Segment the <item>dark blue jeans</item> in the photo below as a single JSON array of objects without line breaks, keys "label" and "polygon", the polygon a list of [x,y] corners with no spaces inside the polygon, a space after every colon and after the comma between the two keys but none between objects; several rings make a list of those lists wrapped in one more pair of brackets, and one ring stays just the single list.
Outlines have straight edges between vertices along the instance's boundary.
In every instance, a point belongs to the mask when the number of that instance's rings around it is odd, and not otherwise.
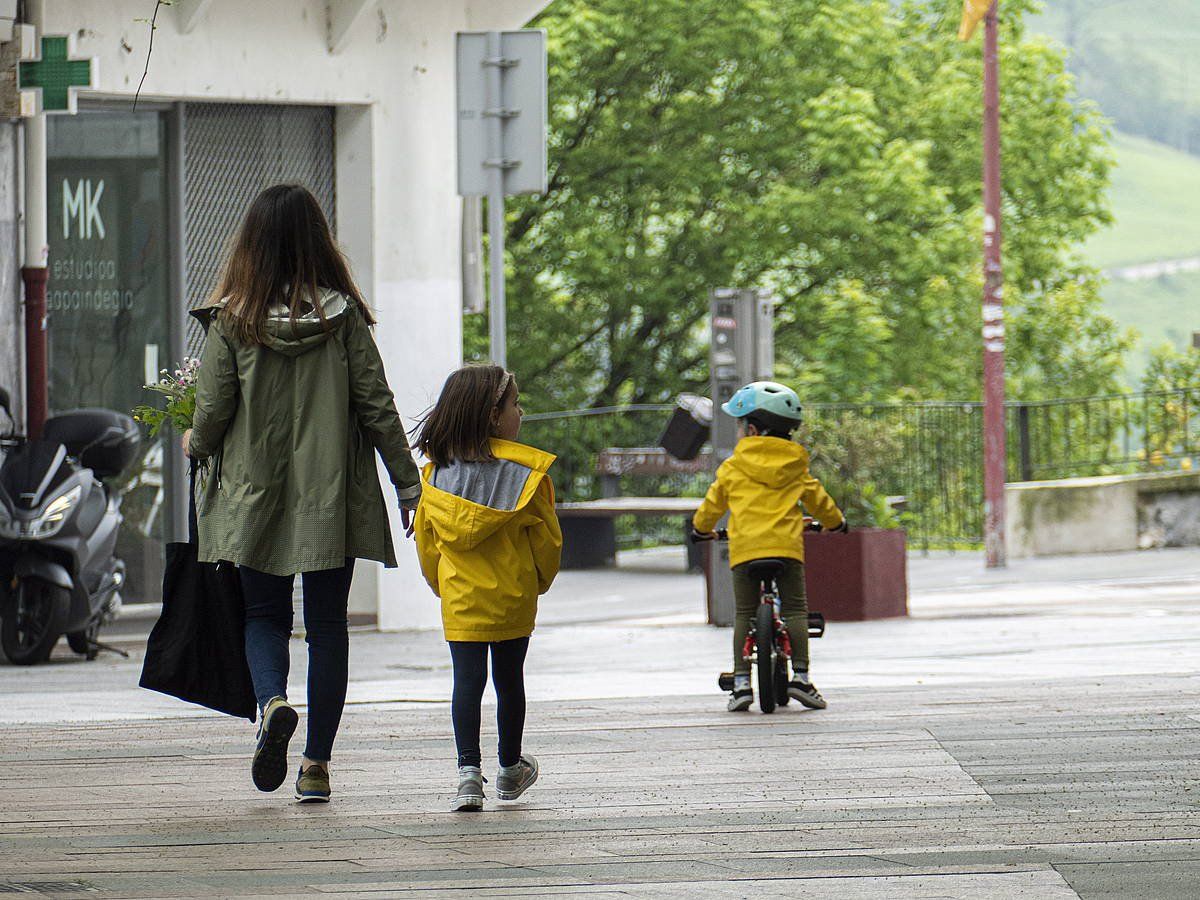
[{"label": "dark blue jeans", "polygon": [[498,756],[501,767],[517,764],[520,757],[526,708],[526,701],[523,678],[523,667],[529,643],[528,636],[501,642],[449,642],[454,672],[452,715],[459,766],[481,766],[480,736],[481,703],[487,680],[487,661],[490,647],[492,660],[492,678],[497,698]]},{"label": "dark blue jeans", "polygon": [[[306,640],[309,646],[307,743],[304,755],[314,761],[329,762],[345,701],[348,677],[348,633],[347,610],[354,560],[349,558],[342,568],[302,573]],[[274,696],[287,696],[287,682],[290,665],[289,643],[293,625],[292,597],[294,576],[276,576],[240,565],[239,569],[245,601],[245,651],[256,696],[260,709]]]}]

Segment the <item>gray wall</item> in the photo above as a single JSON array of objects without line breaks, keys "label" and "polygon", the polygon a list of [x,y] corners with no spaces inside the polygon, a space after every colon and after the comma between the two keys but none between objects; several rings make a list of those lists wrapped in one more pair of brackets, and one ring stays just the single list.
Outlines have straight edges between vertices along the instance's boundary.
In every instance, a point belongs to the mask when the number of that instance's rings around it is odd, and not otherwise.
[{"label": "gray wall", "polygon": [[15,416],[22,422],[24,403],[23,359],[24,327],[21,307],[20,250],[17,205],[17,150],[19,138],[18,125],[0,121],[0,387],[7,389],[12,398]]}]

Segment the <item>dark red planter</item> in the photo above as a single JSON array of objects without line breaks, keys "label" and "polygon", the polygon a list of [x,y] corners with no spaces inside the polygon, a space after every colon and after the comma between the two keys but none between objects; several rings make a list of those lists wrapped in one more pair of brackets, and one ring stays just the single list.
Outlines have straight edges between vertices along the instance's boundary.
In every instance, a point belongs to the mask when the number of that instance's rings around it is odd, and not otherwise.
[{"label": "dark red planter", "polygon": [[907,615],[906,535],[902,529],[868,529],[854,529],[849,534],[811,533],[805,535],[806,586],[809,610],[823,613],[828,621],[856,621]]}]

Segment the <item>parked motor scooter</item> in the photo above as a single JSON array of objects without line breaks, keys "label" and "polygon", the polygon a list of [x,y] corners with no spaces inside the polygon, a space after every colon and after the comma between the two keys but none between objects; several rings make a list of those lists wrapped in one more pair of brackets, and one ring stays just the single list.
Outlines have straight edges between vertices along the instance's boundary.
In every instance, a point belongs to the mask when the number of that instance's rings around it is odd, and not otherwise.
[{"label": "parked motor scooter", "polygon": [[13,664],[29,665],[46,660],[61,635],[66,634],[71,649],[91,660],[103,649],[123,653],[98,641],[99,629],[118,615],[125,576],[124,564],[114,553],[122,518],[120,496],[113,482],[136,458],[141,433],[129,416],[106,409],[81,409],[64,412],[45,421],[42,437],[31,441],[17,434],[7,393],[0,388],[0,410],[8,421],[7,433],[0,438],[3,459],[0,463],[0,647]]}]

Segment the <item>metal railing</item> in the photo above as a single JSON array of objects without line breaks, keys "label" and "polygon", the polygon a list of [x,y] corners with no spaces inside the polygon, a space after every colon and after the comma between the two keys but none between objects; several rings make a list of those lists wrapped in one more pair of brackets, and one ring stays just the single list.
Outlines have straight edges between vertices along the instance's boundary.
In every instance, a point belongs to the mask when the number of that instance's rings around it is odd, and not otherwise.
[{"label": "metal railing", "polygon": [[1152,471],[1185,460],[1192,460],[1200,450],[1200,387],[1065,400],[1010,403],[1007,410],[1009,442],[1015,447],[1015,456],[1010,451],[1009,480],[1028,481],[1071,477],[1083,474],[1109,474],[1138,471]]},{"label": "metal railing", "polygon": [[[904,497],[900,518],[914,547],[978,546],[982,539],[982,404],[971,400],[862,404],[808,404],[799,438],[812,452],[814,473],[836,493],[858,494],[868,484],[874,497]],[[1013,401],[1006,405],[1009,481],[1022,481],[1188,469],[1200,462],[1200,386],[1171,390],[1049,401]],[[624,474],[606,481],[597,466],[597,453],[609,447],[654,447],[674,406],[667,403],[527,415],[521,439],[559,454],[553,475],[561,499],[595,499],[607,492],[643,496],[701,496],[711,479],[710,473]],[[618,539],[624,547],[681,540],[679,522],[631,519],[618,521]]]}]

